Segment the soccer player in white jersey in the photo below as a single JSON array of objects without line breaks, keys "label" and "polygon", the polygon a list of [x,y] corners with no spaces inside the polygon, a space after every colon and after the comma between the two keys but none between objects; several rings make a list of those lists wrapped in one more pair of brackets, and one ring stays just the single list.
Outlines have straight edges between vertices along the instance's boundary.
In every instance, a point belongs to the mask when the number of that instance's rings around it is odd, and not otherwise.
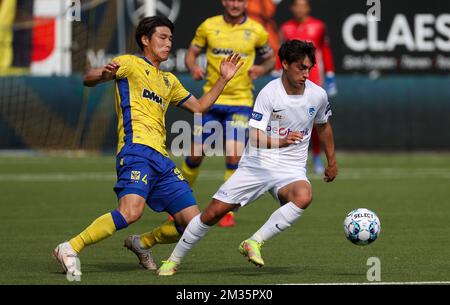
[{"label": "soccer player in white jersey", "polygon": [[180,263],[190,249],[207,233],[211,226],[215,224],[228,212],[248,204],[269,191],[281,206],[272,214],[264,225],[248,239],[244,240],[239,246],[239,251],[251,262],[258,266],[264,266],[264,261],[261,255],[261,246],[268,240],[288,228],[301,216],[312,201],[312,188],[306,176],[306,165],[310,138],[313,125],[317,128],[328,162],[324,175],[324,182],[332,182],[337,174],[333,134],[329,118],[331,111],[325,90],[308,80],[309,74],[315,63],[315,49],[312,43],[296,40],[292,40],[284,43],[278,51],[283,70],[281,78],[273,80],[262,89],[257,98],[249,124],[250,128],[250,141],[235,173],[217,191],[208,207],[199,215],[195,216],[188,225],[170,257],[158,270],[157,274],[166,276],[175,274]]}]

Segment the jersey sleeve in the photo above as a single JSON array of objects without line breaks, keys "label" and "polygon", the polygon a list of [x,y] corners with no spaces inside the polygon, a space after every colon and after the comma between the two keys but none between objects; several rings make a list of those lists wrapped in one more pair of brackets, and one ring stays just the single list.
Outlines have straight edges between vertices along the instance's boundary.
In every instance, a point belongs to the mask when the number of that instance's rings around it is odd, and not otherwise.
[{"label": "jersey sleeve", "polygon": [[191,43],[191,44],[196,46],[202,49],[206,47],[207,43],[207,29],[206,22],[205,20],[197,29],[195,35]]},{"label": "jersey sleeve", "polygon": [[325,91],[323,91],[321,95],[321,102],[315,118],[313,123],[320,124],[325,124],[328,120],[329,118],[332,114],[330,103],[329,103],[327,95]]},{"label": "jersey sleeve", "polygon": [[273,109],[273,105],[271,100],[268,94],[267,90],[262,90],[257,97],[255,103],[249,122],[249,126],[255,128],[262,130],[265,132],[267,128]]},{"label": "jersey sleeve", "polygon": [[256,41],[255,46],[256,51],[260,56],[264,57],[269,55],[272,54],[272,49],[269,43],[268,39],[269,35],[265,29],[261,26],[258,31],[258,37]]},{"label": "jersey sleeve", "polygon": [[178,79],[174,76],[173,77],[173,83],[171,99],[171,104],[178,106],[180,106],[189,99],[192,95],[189,91],[187,91]]},{"label": "jersey sleeve", "polygon": [[130,55],[123,55],[116,57],[111,61],[115,63],[116,63],[120,66],[117,72],[116,73],[116,79],[122,79],[128,77],[132,68],[133,61]]}]

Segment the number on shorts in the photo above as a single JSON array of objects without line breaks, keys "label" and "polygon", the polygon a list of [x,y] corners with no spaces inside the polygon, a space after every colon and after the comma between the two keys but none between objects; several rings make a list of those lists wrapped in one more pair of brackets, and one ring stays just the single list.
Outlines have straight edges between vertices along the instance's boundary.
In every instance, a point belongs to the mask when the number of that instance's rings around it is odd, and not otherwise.
[{"label": "number on shorts", "polygon": [[148,184],[147,175],[146,173],[142,179],[143,182],[147,185]]}]

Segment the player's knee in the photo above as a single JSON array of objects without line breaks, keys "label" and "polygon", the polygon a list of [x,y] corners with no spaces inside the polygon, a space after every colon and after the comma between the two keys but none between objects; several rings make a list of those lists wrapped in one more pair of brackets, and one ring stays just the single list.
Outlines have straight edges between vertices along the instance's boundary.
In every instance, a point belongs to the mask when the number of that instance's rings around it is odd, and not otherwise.
[{"label": "player's knee", "polygon": [[127,210],[123,215],[127,222],[129,224],[133,223],[139,220],[141,217],[143,213],[142,211],[138,210],[134,209],[136,210]]},{"label": "player's knee", "polygon": [[306,209],[311,203],[313,198],[312,197],[312,193],[310,189],[302,188],[303,189],[296,190],[294,194],[294,199],[293,201],[295,205],[302,209]]},{"label": "player's knee", "polygon": [[203,223],[210,226],[215,225],[213,224],[217,223],[216,219],[218,218],[215,210],[211,208],[206,208],[202,213],[200,218]]},{"label": "player's knee", "polygon": [[143,214],[144,210],[144,206],[138,205],[124,205],[120,207],[119,206],[119,211],[123,216],[127,222],[129,224],[133,223],[139,220]]},{"label": "player's knee", "polygon": [[201,217],[201,221],[205,224],[210,226],[214,225],[218,222],[219,222],[222,217],[228,212],[228,210],[224,210],[223,207],[212,204],[213,205],[210,205],[202,212]]}]

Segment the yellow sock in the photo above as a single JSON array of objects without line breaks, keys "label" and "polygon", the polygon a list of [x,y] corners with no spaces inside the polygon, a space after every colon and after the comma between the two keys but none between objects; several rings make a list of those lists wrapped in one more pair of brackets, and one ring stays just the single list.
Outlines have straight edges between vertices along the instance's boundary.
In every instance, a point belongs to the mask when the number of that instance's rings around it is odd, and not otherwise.
[{"label": "yellow sock", "polygon": [[150,232],[142,234],[140,237],[141,246],[147,249],[152,247],[156,244],[168,244],[177,242],[181,236],[177,230],[175,226],[175,222],[168,220],[162,225],[154,229]]},{"label": "yellow sock", "polygon": [[191,167],[186,163],[186,159],[185,159],[182,165],[182,174],[190,186],[191,187],[192,187],[196,180],[199,174],[200,170],[200,166],[196,167]]},{"label": "yellow sock", "polygon": [[84,247],[98,242],[114,234],[116,230],[116,227],[111,213],[107,213],[94,220],[94,222],[78,235],[70,240],[69,242],[73,249],[78,253],[82,251]]},{"label": "yellow sock", "polygon": [[235,171],[235,169],[226,169],[225,172],[224,177],[224,181],[228,180],[234,173]]}]

